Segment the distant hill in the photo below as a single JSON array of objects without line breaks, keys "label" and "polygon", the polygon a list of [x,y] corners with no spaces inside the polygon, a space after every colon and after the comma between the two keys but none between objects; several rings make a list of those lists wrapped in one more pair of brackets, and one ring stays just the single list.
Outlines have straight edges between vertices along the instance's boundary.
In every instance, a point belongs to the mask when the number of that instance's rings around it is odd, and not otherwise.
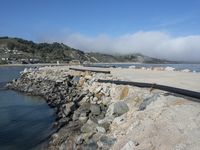
[{"label": "distant hill", "polygon": [[81,62],[87,61],[92,62],[109,62],[107,63],[116,62],[130,62],[151,63],[168,63],[169,61],[153,58],[140,54],[120,55],[113,55],[97,53],[86,53],[80,50],[72,48],[62,43],[59,43],[55,42],[50,44],[48,43],[35,43],[32,41],[25,40],[20,38],[0,37],[0,63],[20,63],[24,61],[28,61],[27,63],[31,62],[29,61],[35,62],[48,63],[52,63],[58,61],[63,62],[67,62],[73,60],[78,60]]},{"label": "distant hill", "polygon": [[113,55],[97,53],[88,53],[90,57],[94,57],[95,58],[101,62],[106,62],[110,63],[115,62],[129,62],[146,63],[166,63],[173,62],[171,61],[160,59],[149,57],[138,53],[126,55],[118,55],[120,54]]},{"label": "distant hill", "polygon": [[68,61],[76,59],[77,60],[83,61],[87,61],[88,59],[84,52],[76,49],[74,49],[61,43],[56,43],[56,42],[51,44],[47,43],[36,43],[18,38],[1,37],[0,40],[0,50],[1,58],[8,58],[13,61],[18,61],[22,59],[36,59],[40,61],[41,62],[56,62],[57,60],[62,61]]}]

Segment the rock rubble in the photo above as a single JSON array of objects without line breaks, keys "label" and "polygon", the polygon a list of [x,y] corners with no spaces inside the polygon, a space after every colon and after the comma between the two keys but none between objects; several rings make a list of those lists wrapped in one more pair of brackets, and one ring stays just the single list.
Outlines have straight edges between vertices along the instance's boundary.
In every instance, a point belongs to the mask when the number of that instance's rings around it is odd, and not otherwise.
[{"label": "rock rubble", "polygon": [[83,72],[72,71],[45,67],[44,68],[34,69],[25,69],[25,71],[20,73],[22,74],[19,79],[14,80],[6,86],[11,89],[16,90],[27,93],[33,95],[42,96],[46,100],[50,107],[54,108],[56,113],[56,120],[54,126],[56,129],[58,131],[51,136],[48,149],[56,150],[57,149],[108,149],[115,143],[115,139],[106,135],[109,131],[110,121],[99,122],[109,116],[114,118],[123,114],[128,111],[128,107],[126,103],[121,102],[109,104],[111,101],[105,99],[110,99],[110,92],[109,87],[98,84],[97,85],[95,81],[100,78],[104,78],[111,79],[113,76],[102,74],[98,74],[87,72],[83,73]]},{"label": "rock rubble", "polygon": [[54,124],[56,131],[51,137],[49,141],[48,149],[53,150],[66,150],[64,149],[88,150],[103,149],[124,150],[167,149],[194,149],[199,147],[200,132],[200,104],[194,102],[188,101],[188,98],[178,97],[172,94],[160,90],[141,88],[130,86],[118,85],[107,83],[100,83],[96,81],[99,79],[118,80],[112,75],[97,73],[73,71],[69,70],[64,67],[43,67],[36,69],[26,69],[21,75],[19,79],[14,80],[7,85],[8,88],[27,93],[33,95],[42,96],[55,111],[57,117]]}]

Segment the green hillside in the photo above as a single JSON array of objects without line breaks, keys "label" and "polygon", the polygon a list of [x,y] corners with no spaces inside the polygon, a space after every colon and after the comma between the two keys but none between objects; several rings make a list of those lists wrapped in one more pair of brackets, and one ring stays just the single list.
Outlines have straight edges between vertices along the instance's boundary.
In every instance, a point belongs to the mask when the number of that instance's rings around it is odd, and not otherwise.
[{"label": "green hillside", "polygon": [[57,61],[64,62],[68,62],[72,60],[78,60],[81,62],[87,61],[92,62],[131,62],[152,63],[162,63],[169,62],[169,61],[157,59],[142,55],[142,54],[120,55],[113,55],[97,53],[84,53],[83,51],[72,48],[62,43],[58,43],[56,42],[49,44],[51,43],[35,43],[32,41],[25,40],[20,38],[0,37],[0,63],[25,63],[23,62],[30,63],[54,63]]}]

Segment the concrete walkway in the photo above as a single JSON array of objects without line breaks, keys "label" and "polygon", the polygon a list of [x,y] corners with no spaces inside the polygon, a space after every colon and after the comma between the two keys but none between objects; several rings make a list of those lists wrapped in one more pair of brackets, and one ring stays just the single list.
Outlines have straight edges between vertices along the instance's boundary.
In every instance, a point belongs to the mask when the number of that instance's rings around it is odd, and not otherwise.
[{"label": "concrete walkway", "polygon": [[125,68],[106,68],[86,67],[80,67],[74,66],[74,68],[88,69],[91,70],[98,70],[111,71],[111,74],[116,77],[117,77],[122,80],[138,82],[154,83],[162,85],[170,86],[174,87],[181,88],[198,92],[200,92],[200,73],[186,72],[172,71],[168,71],[148,70],[137,69]]},{"label": "concrete walkway", "polygon": [[148,70],[136,69],[118,68],[112,68],[114,69],[109,69],[111,70],[111,74],[123,80],[139,82],[153,83],[170,86],[174,87],[181,88],[194,91],[200,92],[200,73],[183,72],[173,71],[164,71]]}]

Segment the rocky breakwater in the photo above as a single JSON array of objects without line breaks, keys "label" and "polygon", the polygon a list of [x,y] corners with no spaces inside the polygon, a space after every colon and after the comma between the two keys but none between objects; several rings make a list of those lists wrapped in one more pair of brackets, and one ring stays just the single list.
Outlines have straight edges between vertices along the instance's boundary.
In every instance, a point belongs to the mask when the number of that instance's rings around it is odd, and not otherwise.
[{"label": "rocky breakwater", "polygon": [[11,89],[27,93],[31,95],[35,95],[43,97],[47,102],[55,111],[57,116],[56,120],[54,124],[56,131],[51,137],[49,141],[48,149],[56,150],[60,149],[109,149],[116,141],[116,139],[109,135],[110,129],[110,125],[114,119],[116,117],[120,116],[125,113],[129,110],[127,104],[122,101],[117,102],[113,102],[111,96],[111,90],[108,84],[100,84],[95,80],[102,79],[113,79],[112,75],[98,74],[88,72],[84,72],[70,71],[64,67],[43,67],[43,68],[27,70],[21,72],[21,76],[8,84],[7,87]]},{"label": "rocky breakwater", "polygon": [[79,149],[93,150],[96,149],[133,150],[176,149],[199,149],[200,145],[199,141],[200,137],[200,104],[196,102],[190,101],[193,99],[186,97],[182,97],[163,91],[158,90],[124,85],[117,85],[109,83],[100,83],[96,81],[100,79],[117,80],[111,75],[97,73],[70,71],[64,67],[45,67],[34,70],[28,70],[22,73],[20,78],[15,80],[8,84],[9,88],[35,95],[39,95],[45,98],[49,105],[55,109],[57,116],[54,126],[58,131],[51,136],[49,143],[48,149],[52,150]]}]

